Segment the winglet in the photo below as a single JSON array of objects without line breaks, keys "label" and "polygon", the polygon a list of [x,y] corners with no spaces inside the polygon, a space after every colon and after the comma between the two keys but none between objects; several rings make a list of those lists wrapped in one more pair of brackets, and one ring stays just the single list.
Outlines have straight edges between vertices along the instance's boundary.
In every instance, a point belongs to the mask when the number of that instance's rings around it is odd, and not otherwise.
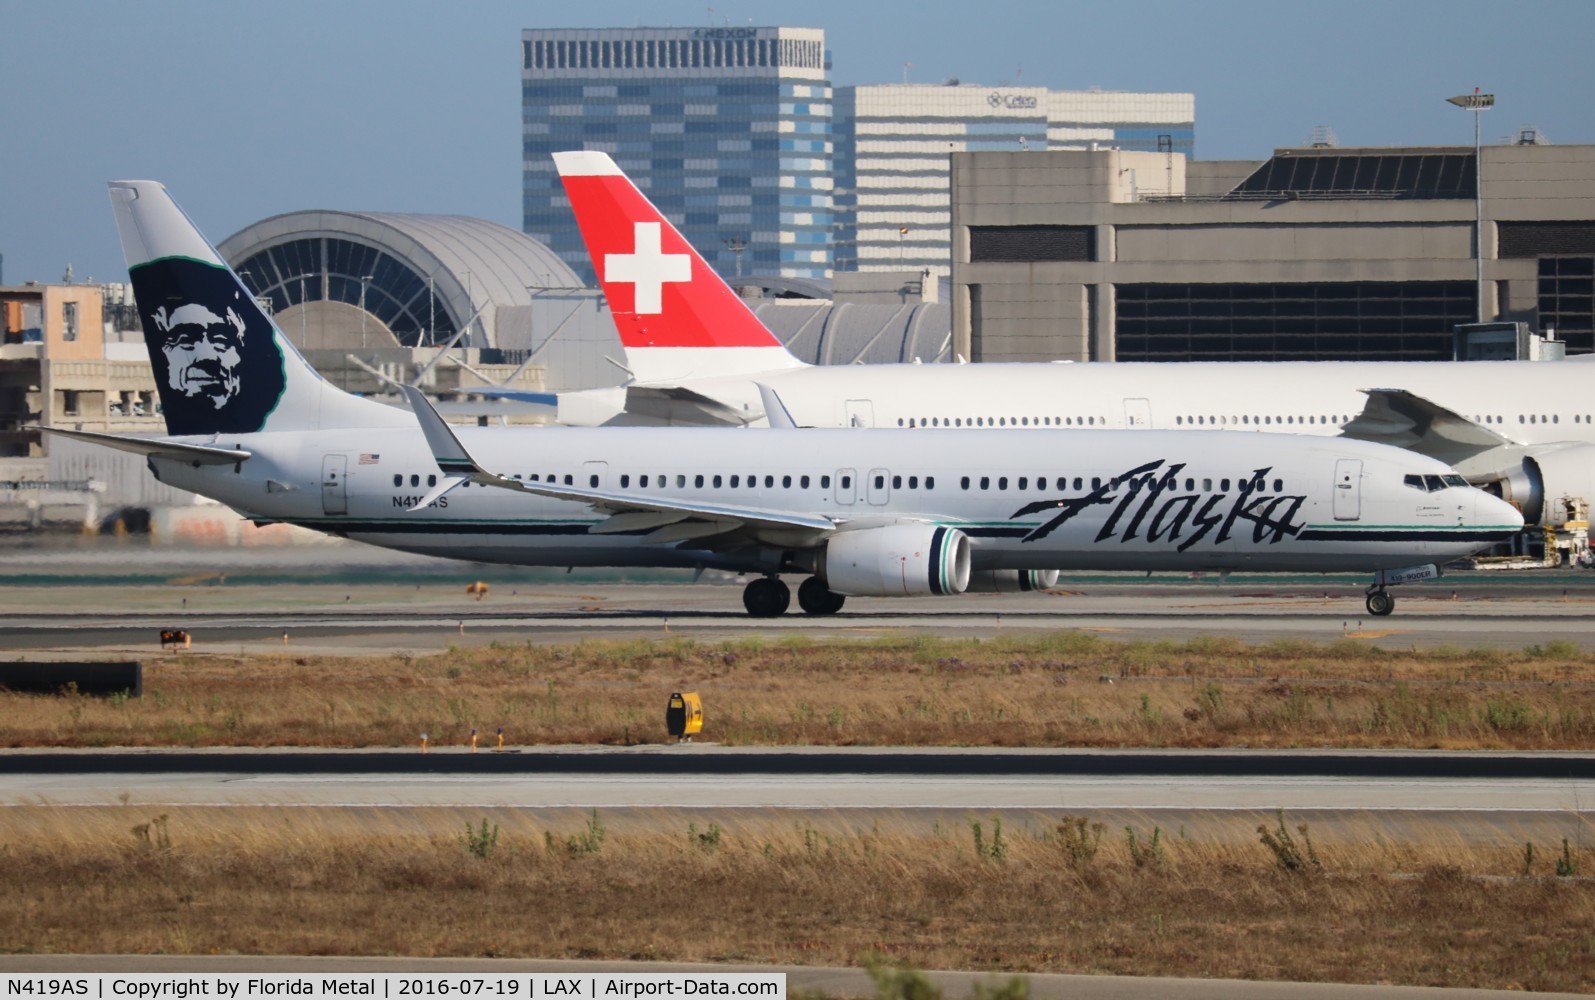
[{"label": "winglet", "polygon": [[786,429],[794,429],[798,427],[794,419],[774,389],[763,383],[755,383],[760,393],[769,428]]},{"label": "winglet", "polygon": [[444,476],[440,484],[408,509],[412,512],[425,508],[463,483],[485,474],[461,443],[421,390],[411,385],[399,385],[415,414],[435,459]]}]

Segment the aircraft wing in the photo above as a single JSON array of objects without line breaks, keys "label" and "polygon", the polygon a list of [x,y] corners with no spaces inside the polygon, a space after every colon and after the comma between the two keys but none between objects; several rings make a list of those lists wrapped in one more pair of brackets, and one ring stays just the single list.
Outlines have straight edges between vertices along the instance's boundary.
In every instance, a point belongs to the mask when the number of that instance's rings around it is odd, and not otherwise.
[{"label": "aircraft wing", "polygon": [[659,418],[675,424],[744,426],[764,414],[752,411],[740,411],[713,397],[683,386],[651,385],[633,385],[626,386],[626,413]]},{"label": "aircraft wing", "polygon": [[178,442],[160,438],[151,438],[48,427],[38,427],[41,431],[85,441],[107,447],[137,454],[158,456],[205,464],[233,464],[249,459],[253,453],[240,449],[230,449]]},{"label": "aircraft wing", "polygon": [[798,530],[823,534],[836,530],[836,522],[820,516],[730,504],[682,500],[663,495],[648,495],[512,478],[487,471],[466,449],[419,389],[404,385],[403,390],[416,413],[445,481],[410,509],[421,509],[465,481],[586,504],[609,517],[591,530],[595,533],[648,532],[645,541],[660,543],[725,534],[740,528]]},{"label": "aircraft wing", "polygon": [[1342,436],[1398,446],[1454,465],[1467,458],[1500,447],[1512,445],[1512,441],[1491,429],[1425,398],[1401,389],[1363,389],[1367,399],[1364,409],[1342,428]]}]

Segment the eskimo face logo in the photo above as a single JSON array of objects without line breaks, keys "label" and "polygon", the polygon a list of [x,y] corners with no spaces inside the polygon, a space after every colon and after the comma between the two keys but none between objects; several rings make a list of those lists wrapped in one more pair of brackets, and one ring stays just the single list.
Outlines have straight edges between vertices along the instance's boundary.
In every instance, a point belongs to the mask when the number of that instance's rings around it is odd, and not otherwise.
[{"label": "eskimo face logo", "polygon": [[219,316],[200,303],[189,303],[169,312],[163,305],[152,314],[155,325],[167,337],[161,347],[167,363],[167,386],[187,398],[207,401],[219,411],[237,396],[241,385],[239,369],[246,325],[235,309],[228,307],[224,316]]},{"label": "eskimo face logo", "polygon": [[283,357],[269,320],[226,268],[186,258],[168,258],[135,267],[131,274],[168,430],[174,434],[248,433],[259,431],[281,398],[285,387]]}]

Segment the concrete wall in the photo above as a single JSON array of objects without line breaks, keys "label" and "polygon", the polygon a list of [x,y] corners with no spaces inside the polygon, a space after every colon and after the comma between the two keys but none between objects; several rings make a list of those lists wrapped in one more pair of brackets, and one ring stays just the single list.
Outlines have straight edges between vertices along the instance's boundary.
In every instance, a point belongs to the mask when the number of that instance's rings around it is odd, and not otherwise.
[{"label": "concrete wall", "polygon": [[[1260,164],[1244,160],[1186,164],[1183,155],[1170,175],[1166,154],[1105,150],[958,153],[952,157],[953,239],[953,340],[955,352],[977,360],[1112,359],[1115,286],[1121,284],[1474,281],[1472,199],[1357,198],[1221,200]],[[1595,220],[1595,146],[1493,146],[1482,149],[1485,315],[1538,324],[1537,260],[1495,258],[1497,220]],[[1033,263],[972,262],[969,233],[972,227],[1014,225],[1093,226],[1096,230],[1095,260]]]}]

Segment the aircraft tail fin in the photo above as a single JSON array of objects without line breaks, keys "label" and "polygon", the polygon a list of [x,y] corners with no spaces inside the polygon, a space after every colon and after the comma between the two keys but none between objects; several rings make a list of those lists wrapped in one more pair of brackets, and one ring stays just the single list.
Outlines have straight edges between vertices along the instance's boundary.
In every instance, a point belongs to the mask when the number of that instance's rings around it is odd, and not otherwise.
[{"label": "aircraft tail fin", "polygon": [[594,151],[554,152],[554,159],[625,349],[628,367],[640,383],[694,376],[730,375],[803,366],[725,281],[720,278],[668,220],[605,153]]},{"label": "aircraft tail fin", "polygon": [[304,359],[160,183],[152,181],[112,181],[110,195],[168,430],[173,435],[233,434],[343,427],[411,426],[413,418],[403,411],[347,394],[324,380]]}]

